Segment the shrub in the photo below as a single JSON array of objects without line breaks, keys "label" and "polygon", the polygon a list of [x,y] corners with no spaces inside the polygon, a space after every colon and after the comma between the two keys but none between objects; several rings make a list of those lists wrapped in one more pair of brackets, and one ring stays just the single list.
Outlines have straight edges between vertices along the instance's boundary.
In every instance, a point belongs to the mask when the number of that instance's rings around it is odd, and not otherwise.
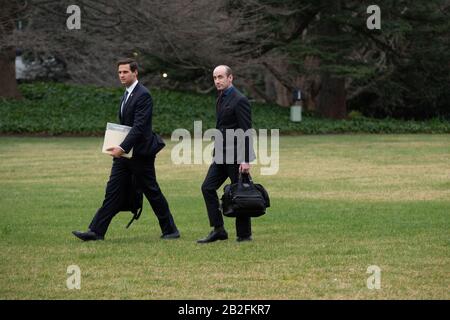
[{"label": "shrub", "polygon": [[[0,133],[7,134],[38,134],[59,135],[63,134],[84,135],[103,135],[107,122],[117,122],[119,102],[124,90],[120,88],[101,88],[90,86],[72,85],[56,83],[34,83],[20,85],[20,89],[24,97],[22,101],[10,100],[0,100]],[[435,119],[424,121],[405,121],[389,119],[373,119],[362,117],[356,113],[348,120],[319,119],[308,115],[303,117],[302,121],[298,123],[290,122],[290,109],[269,104],[252,103],[253,125],[255,129],[279,129],[281,134],[378,133],[450,133],[450,121],[442,119]],[[153,118],[154,131],[158,132],[164,135],[169,135],[177,128],[184,128],[193,132],[193,121],[202,120],[203,130],[215,127],[215,97],[169,90],[151,89],[154,103]]]}]

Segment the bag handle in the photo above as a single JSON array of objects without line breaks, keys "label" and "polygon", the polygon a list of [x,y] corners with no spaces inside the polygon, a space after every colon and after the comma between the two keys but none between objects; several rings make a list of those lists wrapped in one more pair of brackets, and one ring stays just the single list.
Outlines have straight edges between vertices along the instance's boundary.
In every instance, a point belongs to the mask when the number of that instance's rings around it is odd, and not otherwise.
[{"label": "bag handle", "polygon": [[238,182],[241,187],[243,183],[244,175],[247,179],[249,184],[253,185],[253,181],[251,177],[250,173],[245,173],[239,172],[239,177]]}]

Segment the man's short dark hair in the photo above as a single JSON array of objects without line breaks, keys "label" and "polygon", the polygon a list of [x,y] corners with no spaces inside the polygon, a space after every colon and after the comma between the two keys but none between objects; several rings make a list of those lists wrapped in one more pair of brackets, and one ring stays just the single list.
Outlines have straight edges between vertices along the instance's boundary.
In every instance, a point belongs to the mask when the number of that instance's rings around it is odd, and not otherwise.
[{"label": "man's short dark hair", "polygon": [[121,65],[129,64],[131,72],[134,72],[138,70],[138,66],[137,62],[133,59],[129,58],[124,58],[126,59],[121,59],[117,61],[117,67],[119,67]]}]

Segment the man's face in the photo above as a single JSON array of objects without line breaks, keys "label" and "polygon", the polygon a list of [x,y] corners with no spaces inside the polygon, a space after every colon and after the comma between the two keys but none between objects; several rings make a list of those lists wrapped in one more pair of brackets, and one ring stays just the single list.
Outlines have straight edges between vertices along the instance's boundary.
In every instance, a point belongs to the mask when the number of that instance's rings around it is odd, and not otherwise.
[{"label": "man's face", "polygon": [[118,66],[118,72],[119,78],[122,84],[127,87],[131,86],[134,83],[137,78],[137,71],[136,69],[133,73],[130,69],[130,65],[128,64],[123,64]]},{"label": "man's face", "polygon": [[215,69],[213,73],[213,77],[216,88],[220,91],[222,90],[226,90],[228,88],[232,85],[233,76],[231,75],[227,76],[226,73],[226,68],[221,66]]}]

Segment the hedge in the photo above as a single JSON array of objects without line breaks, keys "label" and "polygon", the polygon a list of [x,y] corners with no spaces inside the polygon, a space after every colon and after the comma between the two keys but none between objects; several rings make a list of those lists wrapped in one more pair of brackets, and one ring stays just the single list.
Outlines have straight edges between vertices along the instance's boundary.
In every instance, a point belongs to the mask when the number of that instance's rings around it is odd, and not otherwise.
[{"label": "hedge", "polygon": [[[91,135],[103,135],[107,122],[117,122],[118,105],[123,92],[123,88],[104,88],[56,83],[35,83],[19,85],[24,98],[20,100],[12,100],[0,99],[0,134]],[[253,125],[255,129],[279,129],[281,134],[325,134],[348,133],[450,133],[450,121],[442,119],[435,119],[424,121],[405,121],[390,119],[373,119],[357,116],[347,120],[339,120],[323,119],[305,114],[301,122],[290,122],[290,109],[268,104],[252,103]],[[151,89],[154,104],[153,121],[154,131],[164,135],[170,135],[176,128],[184,128],[193,133],[193,122],[202,120],[203,130],[215,127],[215,97],[191,93],[157,89]]]}]

